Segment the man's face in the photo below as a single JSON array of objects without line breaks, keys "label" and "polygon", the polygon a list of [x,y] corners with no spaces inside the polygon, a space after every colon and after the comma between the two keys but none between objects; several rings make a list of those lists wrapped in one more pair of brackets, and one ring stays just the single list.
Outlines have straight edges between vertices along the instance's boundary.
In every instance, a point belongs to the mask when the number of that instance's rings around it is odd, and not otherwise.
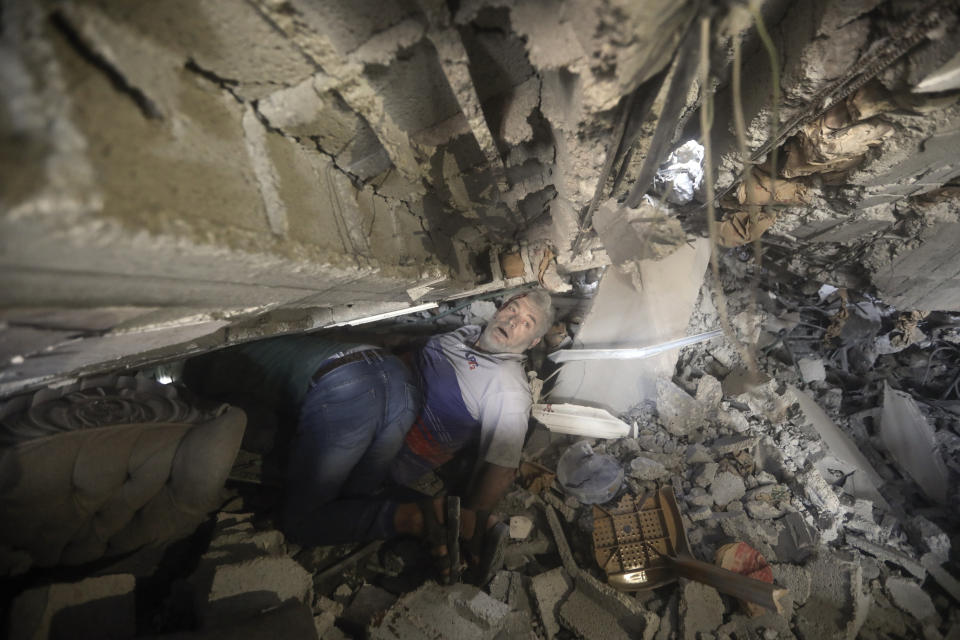
[{"label": "man's face", "polygon": [[524,297],[515,299],[501,307],[484,329],[477,343],[478,348],[493,353],[521,353],[534,346],[540,341],[539,337],[544,319],[542,312]]}]

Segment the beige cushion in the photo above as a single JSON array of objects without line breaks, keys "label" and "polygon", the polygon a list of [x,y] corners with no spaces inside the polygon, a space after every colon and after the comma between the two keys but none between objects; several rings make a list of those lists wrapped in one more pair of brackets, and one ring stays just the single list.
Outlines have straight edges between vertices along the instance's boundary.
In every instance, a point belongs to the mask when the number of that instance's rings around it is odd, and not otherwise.
[{"label": "beige cushion", "polygon": [[70,431],[36,439],[0,449],[0,544],[13,552],[26,551],[36,565],[77,564],[155,544],[160,544],[190,534],[214,507],[239,448],[247,419],[242,411],[230,407],[219,416],[199,424],[167,423],[129,424]]}]

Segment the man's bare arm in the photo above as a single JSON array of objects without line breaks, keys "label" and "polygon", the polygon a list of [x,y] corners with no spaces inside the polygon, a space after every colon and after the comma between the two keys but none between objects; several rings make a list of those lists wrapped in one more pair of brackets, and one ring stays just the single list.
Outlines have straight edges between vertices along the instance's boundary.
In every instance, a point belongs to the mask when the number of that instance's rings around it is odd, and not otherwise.
[{"label": "man's bare arm", "polygon": [[511,467],[505,467],[489,463],[484,463],[477,481],[465,503],[466,511],[462,513],[461,530],[465,538],[471,537],[475,528],[475,515],[477,511],[490,511],[498,504],[515,478],[516,470]]},{"label": "man's bare arm", "polygon": [[515,478],[516,470],[511,467],[505,467],[489,463],[484,463],[477,481],[466,502],[466,508],[473,510],[492,510],[504,495]]}]

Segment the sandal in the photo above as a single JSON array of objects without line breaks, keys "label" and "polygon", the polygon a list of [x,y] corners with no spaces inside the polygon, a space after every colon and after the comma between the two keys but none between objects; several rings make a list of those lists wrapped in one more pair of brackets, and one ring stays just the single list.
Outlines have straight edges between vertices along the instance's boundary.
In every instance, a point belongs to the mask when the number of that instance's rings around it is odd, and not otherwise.
[{"label": "sandal", "polygon": [[502,567],[504,563],[506,547],[509,536],[509,527],[503,522],[497,522],[489,528],[485,526],[489,519],[490,511],[476,511],[476,524],[473,536],[463,544],[477,562],[471,570],[470,583],[479,587],[485,586]]},{"label": "sandal", "polygon": [[[460,498],[456,496],[445,496],[443,502],[444,522],[440,522],[437,518],[433,499],[423,500],[417,503],[423,515],[424,527],[424,540],[430,545],[431,553],[438,561],[440,572],[439,580],[441,584],[451,584],[460,580],[460,571],[459,532],[460,526]],[[444,546],[448,549],[446,554],[438,554],[433,551]]]}]

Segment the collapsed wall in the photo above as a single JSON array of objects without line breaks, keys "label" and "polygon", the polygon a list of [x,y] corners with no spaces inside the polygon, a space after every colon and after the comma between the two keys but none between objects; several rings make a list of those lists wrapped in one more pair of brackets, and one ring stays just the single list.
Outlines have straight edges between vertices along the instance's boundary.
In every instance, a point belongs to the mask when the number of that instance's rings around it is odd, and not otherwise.
[{"label": "collapsed wall", "polygon": [[[183,2],[132,6],[122,2],[33,2],[6,0],[4,11],[2,128],[5,133],[2,238],[4,320],[17,331],[0,375],[6,393],[111,362],[114,367],[154,349],[191,350],[288,330],[317,328],[375,311],[398,309],[417,301],[461,295],[479,285],[500,288],[511,279],[499,270],[501,252],[518,248],[528,257],[513,283],[537,280],[563,287],[556,274],[603,263],[603,252],[571,265],[570,243],[602,158],[608,123],[620,99],[667,65],[694,7],[689,3],[517,3],[501,1],[465,3],[453,14],[444,3]],[[145,338],[146,349],[114,341],[107,347],[86,340],[122,328],[128,335],[163,326],[170,332]],[[58,352],[67,338],[80,359],[39,362],[32,356],[45,349]],[[237,328],[232,338],[213,334]]]}]

